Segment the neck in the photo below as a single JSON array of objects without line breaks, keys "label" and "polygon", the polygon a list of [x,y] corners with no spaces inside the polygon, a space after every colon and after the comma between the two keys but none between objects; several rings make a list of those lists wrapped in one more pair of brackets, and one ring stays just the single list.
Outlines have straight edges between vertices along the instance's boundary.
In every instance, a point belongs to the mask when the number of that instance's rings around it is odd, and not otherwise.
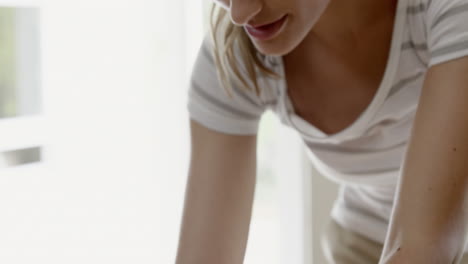
[{"label": "neck", "polygon": [[362,42],[368,42],[371,37],[381,33],[382,29],[392,28],[396,10],[397,0],[387,0],[383,1],[369,0],[330,0],[330,4],[326,9],[312,29],[301,43],[289,56],[303,61],[307,64],[307,58],[313,56],[310,51],[310,47],[317,47],[317,45],[336,54],[346,54],[352,51],[356,51]]},{"label": "neck", "polygon": [[318,21],[311,31],[314,35],[325,40],[330,39],[328,40],[352,39],[357,40],[361,36],[366,34],[368,30],[373,28],[383,21],[387,20],[394,15],[397,3],[397,0],[387,0],[383,1],[367,0],[331,0],[330,3]]}]

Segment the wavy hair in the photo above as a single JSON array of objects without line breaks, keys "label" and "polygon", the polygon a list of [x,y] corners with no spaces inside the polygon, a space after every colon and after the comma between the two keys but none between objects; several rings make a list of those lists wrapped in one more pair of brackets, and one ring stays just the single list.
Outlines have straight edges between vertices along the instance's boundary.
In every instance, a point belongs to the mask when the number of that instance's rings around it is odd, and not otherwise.
[{"label": "wavy hair", "polygon": [[[214,44],[213,50],[217,72],[223,86],[231,97],[232,84],[229,80],[230,72],[236,77],[239,85],[244,89],[251,91],[255,90],[256,95],[260,96],[261,92],[258,83],[258,72],[277,79],[282,77],[263,64],[266,55],[259,53],[242,27],[233,24],[229,16],[228,12],[217,4],[212,3],[210,14],[211,37]],[[245,68],[247,78],[240,72],[240,65],[236,61],[236,56],[239,56],[240,61]],[[236,43],[239,50],[239,55],[234,52]],[[249,85],[249,80],[252,85]]]}]

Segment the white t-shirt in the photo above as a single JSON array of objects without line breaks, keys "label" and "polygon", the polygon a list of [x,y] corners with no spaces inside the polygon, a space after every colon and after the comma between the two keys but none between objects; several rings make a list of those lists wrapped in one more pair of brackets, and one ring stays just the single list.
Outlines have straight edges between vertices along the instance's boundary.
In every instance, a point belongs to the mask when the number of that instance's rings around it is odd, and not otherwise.
[{"label": "white t-shirt", "polygon": [[[277,114],[282,123],[296,130],[308,148],[308,155],[315,166],[324,176],[340,184],[339,194],[334,204],[331,215],[337,221],[345,227],[382,244],[384,243],[401,166],[404,158],[425,74],[430,66],[468,55],[468,0],[399,0],[394,25],[390,53],[383,78],[373,99],[367,108],[354,123],[336,134],[328,135],[295,114],[287,92],[286,82],[262,75],[258,76],[262,92],[261,97],[234,86],[234,96],[232,100],[220,85],[211,53],[212,44],[210,38],[206,35],[194,66],[189,87],[188,111],[192,119],[213,130],[239,135],[256,134],[261,116],[265,111],[270,110]],[[284,74],[282,57],[274,56],[265,56],[265,64],[278,73]]]}]

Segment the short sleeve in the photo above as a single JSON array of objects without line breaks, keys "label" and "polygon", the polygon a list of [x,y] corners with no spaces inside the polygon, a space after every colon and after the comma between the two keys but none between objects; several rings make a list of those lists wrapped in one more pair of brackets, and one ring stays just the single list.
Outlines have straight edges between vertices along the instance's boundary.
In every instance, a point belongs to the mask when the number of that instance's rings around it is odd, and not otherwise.
[{"label": "short sleeve", "polygon": [[265,108],[261,99],[252,91],[247,91],[237,86],[232,81],[232,97],[230,97],[226,89],[222,86],[218,76],[213,56],[213,43],[210,35],[206,34],[200,47],[192,70],[189,82],[187,108],[191,119],[210,129],[220,132],[231,134],[245,135],[257,133],[260,120]]},{"label": "short sleeve", "polygon": [[428,67],[454,59],[468,55],[468,0],[428,0],[428,6],[426,16],[426,22],[428,41],[427,45],[430,56]]}]

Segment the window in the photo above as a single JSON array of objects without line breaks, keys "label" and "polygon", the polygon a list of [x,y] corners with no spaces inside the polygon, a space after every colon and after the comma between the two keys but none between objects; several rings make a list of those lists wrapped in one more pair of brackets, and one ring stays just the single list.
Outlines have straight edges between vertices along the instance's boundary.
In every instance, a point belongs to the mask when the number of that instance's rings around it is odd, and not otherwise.
[{"label": "window", "polygon": [[[39,8],[35,7],[0,7],[0,135],[2,139],[0,143],[0,170],[12,170],[25,165],[41,162],[41,152],[45,134],[41,133],[42,117],[42,96],[40,74],[40,67]],[[24,132],[27,131],[36,131],[35,136]]]},{"label": "window", "polygon": [[0,65],[1,73],[0,86],[0,118],[17,117],[37,114],[41,112],[40,108],[41,98],[40,89],[38,52],[39,46],[38,10],[33,8],[22,8],[4,7],[0,9],[0,45]]}]

